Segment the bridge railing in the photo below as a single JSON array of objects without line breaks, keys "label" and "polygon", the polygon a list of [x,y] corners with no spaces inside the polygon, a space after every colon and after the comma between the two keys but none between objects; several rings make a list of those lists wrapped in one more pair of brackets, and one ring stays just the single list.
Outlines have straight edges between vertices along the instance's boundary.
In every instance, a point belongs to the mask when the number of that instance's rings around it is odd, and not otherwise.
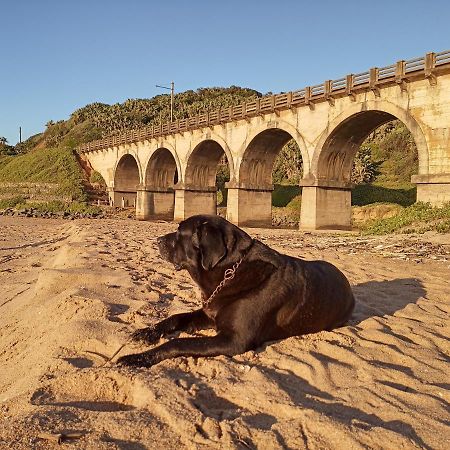
[{"label": "bridge railing", "polygon": [[136,130],[130,130],[81,145],[77,151],[84,153],[129,143],[133,143],[154,138],[193,130],[243,119],[295,107],[312,104],[323,101],[333,101],[334,96],[351,95],[367,89],[377,91],[381,86],[396,82],[403,86],[403,82],[422,74],[432,82],[443,66],[450,66],[450,50],[437,53],[428,53],[424,56],[411,59],[406,61],[402,60],[394,64],[380,68],[374,68],[358,74],[350,74],[345,77],[334,80],[328,80],[321,84],[307,87],[299,90],[262,97],[245,103],[216,110],[203,112],[195,116],[168,122],[150,125]]}]

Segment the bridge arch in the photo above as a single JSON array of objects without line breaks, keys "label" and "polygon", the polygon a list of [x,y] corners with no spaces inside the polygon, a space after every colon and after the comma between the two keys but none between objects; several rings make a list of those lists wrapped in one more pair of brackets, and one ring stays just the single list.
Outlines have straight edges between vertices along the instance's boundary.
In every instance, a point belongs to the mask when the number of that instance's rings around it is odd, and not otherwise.
[{"label": "bridge arch", "polygon": [[145,168],[144,183],[147,188],[172,188],[176,182],[181,181],[182,172],[180,162],[177,154],[173,148],[165,142],[152,153]]},{"label": "bridge arch", "polygon": [[353,159],[360,146],[370,133],[383,124],[396,119],[404,123],[412,135],[417,148],[420,174],[428,174],[429,166],[429,151],[426,138],[419,124],[408,111],[390,102],[381,99],[357,104],[347,109],[330,122],[327,128],[320,137],[315,149],[311,164],[311,173],[319,180],[336,181],[346,183],[350,182]]},{"label": "bridge arch", "polygon": [[[115,186],[117,174],[120,177],[123,175],[123,171],[130,170],[133,160],[138,170],[139,184],[142,179],[142,169],[140,160],[136,152],[132,151],[125,151],[120,157],[120,151],[116,162],[113,169],[114,176],[114,186]],[[120,178],[119,181],[121,182]]]},{"label": "bridge arch", "polygon": [[228,203],[231,207],[227,209],[227,218],[231,221],[240,225],[253,226],[272,226],[272,200],[273,182],[272,175],[275,161],[281,150],[288,142],[293,140],[297,143],[302,156],[304,172],[309,174],[309,155],[303,138],[294,126],[281,120],[274,123],[260,125],[252,128],[240,151],[242,158],[237,169],[238,175],[236,183],[231,183],[228,192]]},{"label": "bridge arch", "polygon": [[151,153],[146,165],[142,183],[137,194],[136,217],[140,220],[159,219],[172,220],[174,216],[175,201],[174,186],[179,181],[181,173],[179,159],[174,149],[167,144],[162,144],[156,150]]},{"label": "bridge arch", "polygon": [[274,127],[268,128],[266,123],[262,126],[254,128],[246,140],[244,149],[240,152],[243,156],[237,171],[240,183],[256,186],[259,184],[267,186],[272,183],[272,171],[275,160],[279,152],[286,143],[294,139],[300,149],[303,162],[304,175],[308,174],[310,169],[310,160],[306,145],[303,137],[293,125],[279,119]]},{"label": "bridge arch", "polygon": [[193,187],[200,189],[205,188],[215,188],[216,182],[216,175],[218,164],[225,153],[230,171],[230,179],[234,179],[234,167],[232,155],[228,147],[224,142],[220,143],[215,139],[209,138],[202,140],[194,145],[192,150],[187,157],[187,163],[184,178],[184,182],[186,186]]},{"label": "bridge arch", "polygon": [[142,178],[142,173],[138,158],[134,155],[130,153],[125,153],[118,161],[114,169],[114,205],[123,207],[136,206],[136,200],[137,190]]},{"label": "bridge arch", "polygon": [[377,99],[354,104],[347,108],[335,118],[329,122],[327,127],[319,138],[312,158],[310,175],[302,179],[302,204],[307,205],[302,210],[301,214],[300,227],[306,229],[332,228],[337,229],[351,229],[351,175],[354,157],[361,145],[370,133],[385,123],[398,119],[409,129],[416,145],[419,162],[419,174],[428,174],[429,166],[429,151],[426,137],[420,125],[410,112],[386,100]]}]

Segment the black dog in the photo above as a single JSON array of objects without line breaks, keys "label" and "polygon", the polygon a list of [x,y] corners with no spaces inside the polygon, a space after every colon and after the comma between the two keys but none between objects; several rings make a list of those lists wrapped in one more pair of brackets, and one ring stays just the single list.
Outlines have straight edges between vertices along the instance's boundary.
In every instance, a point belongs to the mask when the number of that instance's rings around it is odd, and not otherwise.
[{"label": "black dog", "polygon": [[176,270],[186,269],[202,291],[203,308],[192,312],[173,315],[151,327],[136,331],[131,338],[153,344],[161,337],[176,331],[192,332],[199,329],[216,328],[217,334],[211,337],[176,338],[143,353],[129,355],[119,358],[118,363],[133,366],[151,366],[163,360],[180,356],[197,356],[236,355],[257,347],[264,342],[331,329],[343,325],[351,315],[355,302],[348,280],[335,266],[324,261],[307,261],[281,254],[251,237],[241,229],[218,216],[198,215],[181,222],[177,231],[158,238],[158,247],[163,258],[174,264]]}]

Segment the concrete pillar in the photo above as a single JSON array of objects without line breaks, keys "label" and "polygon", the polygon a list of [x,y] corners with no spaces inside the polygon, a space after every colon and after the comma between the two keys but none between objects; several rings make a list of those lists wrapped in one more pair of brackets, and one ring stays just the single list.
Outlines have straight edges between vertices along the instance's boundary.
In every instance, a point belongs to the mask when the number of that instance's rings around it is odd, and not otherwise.
[{"label": "concrete pillar", "polygon": [[433,206],[441,206],[445,203],[450,201],[450,174],[430,174],[428,175],[413,175],[411,179],[412,182],[417,184],[417,201],[433,204]]},{"label": "concrete pillar", "polygon": [[114,188],[110,187],[107,188],[109,202],[109,206],[115,206],[114,197]]},{"label": "concrete pillar", "polygon": [[239,226],[262,227],[272,227],[272,192],[273,188],[259,189],[252,189],[237,187],[231,187],[231,184],[228,184],[227,215],[227,220]]},{"label": "concrete pillar", "polygon": [[207,214],[216,215],[217,211],[217,196],[216,187],[208,188],[201,188],[197,189],[193,188],[188,188],[181,186],[175,186],[175,200],[174,221],[181,221],[193,215],[202,214]]},{"label": "concrete pillar", "polygon": [[136,218],[139,220],[173,220],[174,214],[174,190],[156,190],[152,188],[139,188],[137,192],[136,211]]},{"label": "concrete pillar", "polygon": [[305,230],[333,229],[338,230],[351,230],[351,186],[349,183],[331,182],[323,182],[308,186],[301,182],[302,187],[301,217],[300,215],[300,229]]},{"label": "concrete pillar", "polygon": [[112,197],[114,206],[119,207],[134,207],[136,204],[136,191],[118,191],[114,190],[111,196],[111,192],[109,197]]}]

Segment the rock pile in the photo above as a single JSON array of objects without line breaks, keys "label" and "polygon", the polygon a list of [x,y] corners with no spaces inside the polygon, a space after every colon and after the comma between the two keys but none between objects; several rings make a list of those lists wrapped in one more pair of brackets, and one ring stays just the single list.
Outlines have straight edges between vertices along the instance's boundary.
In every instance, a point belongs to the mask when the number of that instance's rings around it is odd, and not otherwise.
[{"label": "rock pile", "polygon": [[52,218],[61,218],[71,220],[84,218],[97,219],[105,218],[106,214],[103,212],[94,212],[90,213],[86,212],[52,211],[44,211],[31,207],[29,208],[16,209],[14,208],[7,208],[0,211],[0,215],[6,216],[27,217]]}]

